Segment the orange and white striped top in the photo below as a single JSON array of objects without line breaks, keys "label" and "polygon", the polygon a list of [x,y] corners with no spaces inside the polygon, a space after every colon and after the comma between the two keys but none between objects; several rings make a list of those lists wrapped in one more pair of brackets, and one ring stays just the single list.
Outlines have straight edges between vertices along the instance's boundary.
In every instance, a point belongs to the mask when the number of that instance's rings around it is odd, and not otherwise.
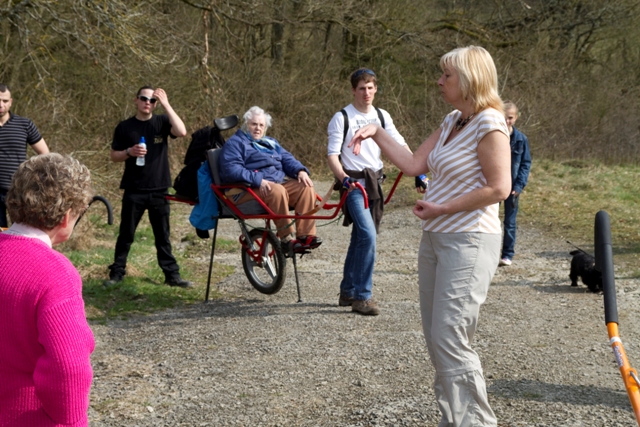
[{"label": "orange and white striped top", "polygon": [[[456,110],[448,114],[441,125],[442,132],[440,137],[428,158],[427,162],[432,178],[428,191],[422,199],[426,201],[441,204],[457,198],[478,188],[485,186],[487,182],[483,174],[477,154],[478,144],[485,135],[493,131],[500,131],[509,136],[508,129],[503,114],[491,107],[480,112],[464,127],[460,133],[446,144],[444,144],[458,119],[462,115],[460,111]],[[451,214],[442,215],[436,218],[422,221],[422,228],[426,231],[450,233],[475,232],[497,234],[501,234],[501,223],[499,217],[499,204],[496,203],[473,211],[463,211]]]}]

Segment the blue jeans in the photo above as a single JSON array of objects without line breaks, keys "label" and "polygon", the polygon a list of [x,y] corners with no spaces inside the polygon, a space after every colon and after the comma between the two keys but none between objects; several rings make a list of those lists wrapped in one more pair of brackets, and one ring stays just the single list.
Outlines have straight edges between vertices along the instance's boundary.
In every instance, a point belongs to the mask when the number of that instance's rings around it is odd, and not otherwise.
[{"label": "blue jeans", "polygon": [[518,210],[518,205],[519,197],[515,197],[511,195],[504,201],[504,234],[501,258],[505,258],[512,259],[515,253],[516,231],[516,218]]},{"label": "blue jeans", "polygon": [[357,300],[371,300],[373,283],[372,279],[375,261],[376,247],[376,228],[369,210],[364,208],[364,196],[360,190],[352,190],[347,197],[345,203],[353,222],[352,227],[351,239],[344,265],[343,277],[340,287],[341,295],[346,298],[351,297]]}]

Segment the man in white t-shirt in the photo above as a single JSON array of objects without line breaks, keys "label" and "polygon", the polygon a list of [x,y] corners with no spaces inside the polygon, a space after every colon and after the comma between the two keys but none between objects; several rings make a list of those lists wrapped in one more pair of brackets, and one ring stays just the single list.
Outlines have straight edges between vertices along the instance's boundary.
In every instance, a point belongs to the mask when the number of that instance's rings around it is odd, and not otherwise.
[{"label": "man in white t-shirt", "polygon": [[[334,175],[342,184],[342,191],[349,191],[345,203],[345,225],[353,223],[351,239],[345,261],[342,280],[340,287],[339,306],[352,306],[352,311],[366,315],[378,315],[380,311],[378,305],[372,298],[372,281],[376,250],[376,237],[383,210],[384,200],[381,187],[383,163],[380,158],[381,152],[378,146],[370,139],[363,141],[360,155],[354,155],[347,145],[357,130],[370,123],[378,123],[402,146],[410,151],[404,139],[396,129],[388,112],[377,108],[372,105],[377,89],[376,75],[372,70],[362,68],[353,72],[350,79],[354,98],[352,103],[334,115],[328,126],[328,164]],[[356,181],[365,187],[370,209],[364,209],[364,196],[355,186]]]}]

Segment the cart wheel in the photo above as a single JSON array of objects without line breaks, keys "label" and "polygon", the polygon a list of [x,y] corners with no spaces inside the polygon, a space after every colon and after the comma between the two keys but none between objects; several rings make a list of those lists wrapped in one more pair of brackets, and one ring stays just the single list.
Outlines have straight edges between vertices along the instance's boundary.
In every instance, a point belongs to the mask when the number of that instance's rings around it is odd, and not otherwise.
[{"label": "cart wheel", "polygon": [[268,230],[265,235],[264,230],[254,229],[249,232],[255,252],[250,249],[251,245],[248,244],[249,249],[243,249],[242,254],[242,262],[245,273],[249,281],[255,289],[264,294],[275,294],[282,288],[286,275],[286,261],[279,241],[273,232]]}]

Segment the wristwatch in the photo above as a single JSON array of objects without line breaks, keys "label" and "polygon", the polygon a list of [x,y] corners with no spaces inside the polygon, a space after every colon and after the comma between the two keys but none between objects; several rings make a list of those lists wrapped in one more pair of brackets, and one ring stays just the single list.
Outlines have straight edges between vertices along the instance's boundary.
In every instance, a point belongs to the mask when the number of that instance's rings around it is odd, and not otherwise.
[{"label": "wristwatch", "polygon": [[129,152],[129,148],[126,148],[125,152],[128,157],[132,157],[131,156]]}]

